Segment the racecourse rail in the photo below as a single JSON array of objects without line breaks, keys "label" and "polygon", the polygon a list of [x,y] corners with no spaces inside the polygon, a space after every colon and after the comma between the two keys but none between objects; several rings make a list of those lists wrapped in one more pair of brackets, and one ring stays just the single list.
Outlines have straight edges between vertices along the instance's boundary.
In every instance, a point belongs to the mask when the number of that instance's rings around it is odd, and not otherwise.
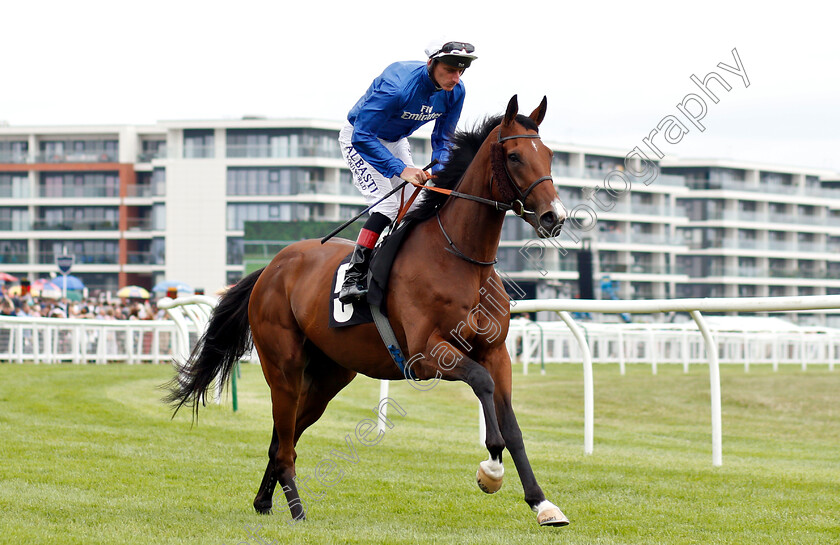
[{"label": "racecourse rail", "polygon": [[[594,361],[618,362],[622,375],[627,361],[649,363],[654,374],[659,363],[681,363],[686,372],[690,364],[707,361],[709,365],[713,466],[722,466],[721,400],[719,367],[721,362],[743,363],[746,372],[753,363],[771,363],[776,370],[780,363],[796,363],[804,369],[811,363],[826,363],[831,371],[840,354],[840,331],[823,328],[798,328],[775,332],[768,329],[737,331],[719,326],[710,328],[702,312],[784,312],[840,309],[840,295],[756,298],[725,298],[617,301],[558,299],[512,301],[512,313],[556,312],[566,327],[561,330],[558,322],[536,322],[513,318],[506,342],[512,357],[522,356],[524,374],[538,357],[542,362],[582,362],[584,394],[584,453],[592,454],[594,442],[594,389],[592,369]],[[159,300],[158,306],[167,310],[171,320],[140,320],[118,321],[41,318],[0,317],[0,361],[47,363],[154,363],[184,360],[205,328],[216,299],[206,295]],[[572,313],[642,314],[665,313],[689,313],[700,332],[688,330],[685,324],[581,324],[572,317]],[[388,397],[388,381],[381,381],[380,397]],[[222,385],[217,383],[216,400],[220,401]],[[482,443],[484,427],[480,417],[479,429]]]}]

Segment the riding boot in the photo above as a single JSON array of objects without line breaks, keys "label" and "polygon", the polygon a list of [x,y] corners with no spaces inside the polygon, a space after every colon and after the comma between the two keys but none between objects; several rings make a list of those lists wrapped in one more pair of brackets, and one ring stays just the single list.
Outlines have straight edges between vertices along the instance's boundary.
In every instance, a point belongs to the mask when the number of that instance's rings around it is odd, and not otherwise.
[{"label": "riding boot", "polygon": [[363,300],[368,292],[367,279],[369,264],[369,259],[373,250],[357,243],[350,259],[350,265],[346,272],[343,284],[339,294],[339,301],[344,304],[348,304]]}]

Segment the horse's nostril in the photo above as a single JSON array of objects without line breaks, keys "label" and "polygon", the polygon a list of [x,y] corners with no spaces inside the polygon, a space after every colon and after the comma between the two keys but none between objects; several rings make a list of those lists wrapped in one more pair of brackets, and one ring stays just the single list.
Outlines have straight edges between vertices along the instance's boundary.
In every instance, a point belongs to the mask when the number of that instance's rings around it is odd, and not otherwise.
[{"label": "horse's nostril", "polygon": [[543,228],[549,230],[554,227],[557,222],[559,218],[557,214],[552,211],[550,211],[543,214],[540,218],[540,223]]}]

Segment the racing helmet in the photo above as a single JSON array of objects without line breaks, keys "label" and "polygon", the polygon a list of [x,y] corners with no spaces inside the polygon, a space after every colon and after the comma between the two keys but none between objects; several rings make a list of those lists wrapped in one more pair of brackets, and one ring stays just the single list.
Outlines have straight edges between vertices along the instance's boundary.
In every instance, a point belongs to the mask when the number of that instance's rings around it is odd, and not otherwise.
[{"label": "racing helmet", "polygon": [[430,60],[439,61],[456,68],[463,69],[468,68],[473,60],[478,57],[473,54],[475,50],[473,45],[467,42],[449,41],[438,40],[429,44],[425,50],[425,52]]}]

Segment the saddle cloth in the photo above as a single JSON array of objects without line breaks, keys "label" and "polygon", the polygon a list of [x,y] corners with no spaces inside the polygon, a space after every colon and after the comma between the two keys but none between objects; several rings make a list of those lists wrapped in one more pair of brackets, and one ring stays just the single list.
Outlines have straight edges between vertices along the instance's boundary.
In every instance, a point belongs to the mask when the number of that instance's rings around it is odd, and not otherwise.
[{"label": "saddle cloth", "polygon": [[387,317],[385,302],[390,271],[398,251],[405,237],[411,229],[412,225],[407,222],[403,222],[393,231],[383,238],[381,242],[374,250],[368,275],[368,289],[367,300],[348,305],[341,303],[338,299],[338,294],[343,283],[346,271],[349,266],[350,255],[344,258],[334,273],[330,295],[330,328],[345,327],[373,322],[369,305],[377,305]]}]

